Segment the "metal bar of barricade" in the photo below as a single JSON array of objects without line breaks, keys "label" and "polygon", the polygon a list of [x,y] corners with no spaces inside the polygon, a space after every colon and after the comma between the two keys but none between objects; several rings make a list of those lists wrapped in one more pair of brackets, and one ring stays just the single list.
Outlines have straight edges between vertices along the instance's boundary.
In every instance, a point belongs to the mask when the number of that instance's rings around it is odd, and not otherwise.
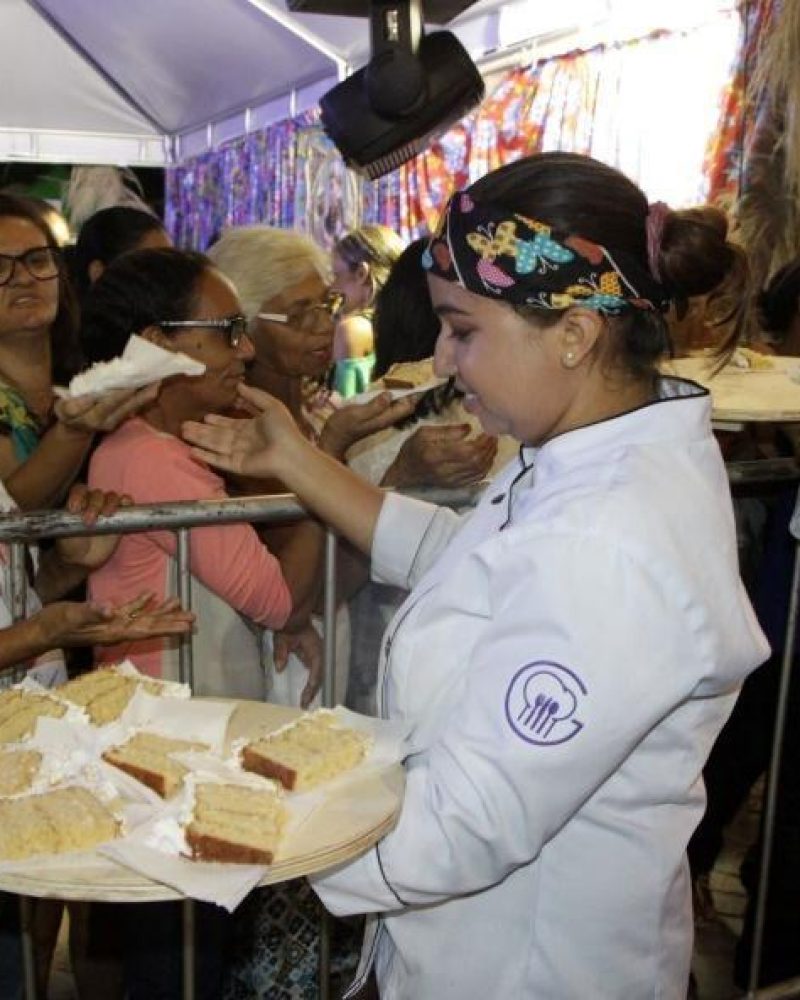
[{"label": "metal bar of barricade", "polygon": [[[334,706],[336,695],[335,687],[336,665],[336,561],[338,540],[336,535],[331,529],[327,529],[325,540],[323,609],[323,637],[324,643],[322,701],[323,706],[330,708]],[[331,961],[331,919],[326,909],[319,903],[318,988],[318,1000],[329,1000],[331,993],[330,971]]]},{"label": "metal bar of barricade", "polygon": [[[177,596],[184,610],[192,611],[192,594],[190,560],[190,540],[189,529],[181,528],[176,532]],[[191,632],[181,638],[179,646],[179,679],[181,683],[187,683],[192,689],[194,680],[193,635]]]},{"label": "metal bar of barricade", "polygon": [[[182,901],[182,994],[183,1000],[194,1000],[196,980],[196,952],[195,921],[196,913],[194,900],[187,898]],[[179,528],[176,533],[176,569],[177,573],[176,586],[177,596],[183,608],[188,611],[192,611],[192,599],[190,553],[190,536],[188,528]],[[179,680],[192,688],[194,679],[193,640],[193,632],[180,638],[179,649]]]},{"label": "metal bar of barricade", "polygon": [[795,647],[795,640],[800,600],[800,501],[799,494],[789,530],[795,539],[795,554],[779,686],[764,808],[762,847],[755,912],[747,997],[753,999],[758,988],[763,946],[770,872],[782,752]]},{"label": "metal bar of barricade", "polygon": [[[33,928],[34,908],[33,900],[29,897],[19,896],[20,918],[20,930],[24,991],[26,1000],[37,1000],[37,990]],[[10,569],[10,609],[13,622],[21,621],[26,617],[27,605],[27,588],[28,584],[25,561],[25,545],[21,542],[15,542],[10,547],[9,565]],[[16,683],[24,677],[25,669],[22,665],[14,669],[13,679]]]},{"label": "metal bar of barricade", "polygon": [[195,937],[196,923],[195,918],[196,914],[194,900],[186,898],[182,902],[182,994],[183,1000],[194,1000],[196,981],[196,956]]}]

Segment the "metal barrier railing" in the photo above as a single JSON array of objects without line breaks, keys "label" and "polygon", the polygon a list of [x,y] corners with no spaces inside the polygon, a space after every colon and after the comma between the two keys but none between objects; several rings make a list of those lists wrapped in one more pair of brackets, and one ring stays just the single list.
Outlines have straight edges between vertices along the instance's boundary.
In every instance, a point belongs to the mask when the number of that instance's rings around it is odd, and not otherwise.
[{"label": "metal barrier railing", "polygon": [[[189,529],[194,527],[237,523],[286,524],[309,516],[292,494],[236,498],[212,502],[168,503],[123,508],[111,516],[101,516],[91,528],[85,525],[80,515],[58,510],[4,515],[0,519],[0,542],[10,547],[9,571],[11,583],[10,608],[14,622],[26,616],[26,581],[25,546],[47,539],[84,535],[124,534],[158,530],[176,531],[177,595],[186,609],[191,610],[191,572],[189,552]],[[790,614],[765,811],[761,883],[757,903],[748,1000],[774,1000],[800,996],[800,977],[759,991],[757,987],[763,939],[767,885],[775,816],[775,786],[780,763],[782,738],[800,588],[800,547],[790,598]],[[324,644],[323,705],[330,706],[334,701],[336,535],[328,529],[325,547],[323,632]],[[800,467],[792,458],[765,461],[732,463],[727,467],[731,486],[800,481]],[[183,1000],[192,1000],[195,991],[194,916],[192,901],[184,901]],[[29,900],[22,899],[22,934],[26,1000],[37,1000]],[[453,507],[471,506],[480,492],[480,486],[458,489],[422,489],[409,492],[412,496]],[[320,999],[329,1000],[328,967],[330,955],[327,918],[322,917],[320,947]],[[182,638],[179,648],[180,680],[191,684],[193,671],[192,635]]]}]

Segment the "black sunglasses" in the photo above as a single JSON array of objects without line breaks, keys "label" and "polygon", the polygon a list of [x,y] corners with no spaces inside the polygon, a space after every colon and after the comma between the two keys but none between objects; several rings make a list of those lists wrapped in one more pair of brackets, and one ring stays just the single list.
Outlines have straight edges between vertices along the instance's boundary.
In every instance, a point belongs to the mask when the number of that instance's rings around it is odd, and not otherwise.
[{"label": "black sunglasses", "polygon": [[157,322],[155,325],[163,329],[175,329],[208,328],[219,330],[227,335],[229,346],[233,349],[238,348],[247,332],[248,320],[243,314],[230,317],[219,319],[171,320]]}]

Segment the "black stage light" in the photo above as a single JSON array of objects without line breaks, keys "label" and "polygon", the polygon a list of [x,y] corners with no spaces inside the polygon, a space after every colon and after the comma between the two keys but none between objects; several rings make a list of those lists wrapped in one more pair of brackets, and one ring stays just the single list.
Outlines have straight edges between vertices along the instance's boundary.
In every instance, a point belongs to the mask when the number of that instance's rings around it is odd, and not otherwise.
[{"label": "black stage light", "polygon": [[322,122],[326,132],[352,168],[373,179],[392,171],[425,149],[434,136],[446,130],[480,102],[485,92],[483,78],[454,33],[445,30],[423,35],[420,0],[371,0],[371,59],[366,66],[326,93],[320,100]]}]

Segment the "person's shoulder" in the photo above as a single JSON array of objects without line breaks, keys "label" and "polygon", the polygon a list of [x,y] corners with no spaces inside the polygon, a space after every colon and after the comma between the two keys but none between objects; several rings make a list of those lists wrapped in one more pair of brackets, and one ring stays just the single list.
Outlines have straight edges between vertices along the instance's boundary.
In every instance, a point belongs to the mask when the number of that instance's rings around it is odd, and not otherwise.
[{"label": "person's shoulder", "polygon": [[373,329],[371,321],[365,314],[359,313],[344,317],[337,323],[336,337],[340,344],[345,350],[345,356],[351,357],[371,353],[373,346]]}]

